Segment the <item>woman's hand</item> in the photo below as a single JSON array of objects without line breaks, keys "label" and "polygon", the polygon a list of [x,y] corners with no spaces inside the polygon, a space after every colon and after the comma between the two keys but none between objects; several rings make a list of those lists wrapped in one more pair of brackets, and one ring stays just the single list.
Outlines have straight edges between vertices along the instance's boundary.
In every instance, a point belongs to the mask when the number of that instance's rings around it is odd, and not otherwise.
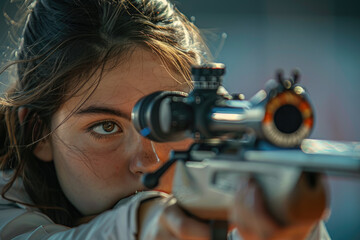
[{"label": "woman's hand", "polygon": [[139,211],[139,223],[138,221],[139,231],[138,240],[170,240],[174,239],[183,240],[201,240],[210,239],[210,229],[208,225],[189,216],[176,204],[176,198],[157,198],[152,200],[149,200],[141,204]]},{"label": "woman's hand", "polygon": [[246,240],[276,240],[280,239],[293,240],[302,240],[306,238],[314,227],[319,222],[316,220],[299,222],[295,224],[289,224],[285,226],[281,226],[268,212],[265,205],[265,199],[259,186],[255,181],[251,180],[240,188],[236,197],[234,206],[231,212],[231,217],[233,222],[236,226],[242,238]]}]

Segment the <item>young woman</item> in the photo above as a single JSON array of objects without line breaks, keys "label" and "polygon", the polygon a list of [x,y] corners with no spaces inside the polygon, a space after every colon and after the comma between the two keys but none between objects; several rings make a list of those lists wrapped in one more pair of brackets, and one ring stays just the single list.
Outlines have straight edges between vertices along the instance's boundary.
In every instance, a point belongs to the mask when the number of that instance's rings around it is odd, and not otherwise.
[{"label": "young woman", "polygon": [[[23,36],[17,54],[17,60],[11,64],[16,66],[16,78],[13,85],[1,100],[0,119],[1,152],[0,199],[0,239],[209,239],[209,226],[205,223],[189,217],[176,205],[176,199],[170,197],[172,172],[163,177],[157,191],[145,191],[139,180],[143,173],[155,170],[166,160],[170,149],[185,148],[190,143],[186,141],[170,145],[155,143],[141,137],[132,126],[130,116],[132,108],[140,97],[159,90],[170,90],[189,91],[191,86],[189,69],[191,65],[204,62],[207,50],[196,28],[167,0],[36,0],[29,5],[29,12],[23,32]],[[276,229],[271,219],[263,225]],[[261,219],[268,215],[253,211]],[[304,236],[310,231],[310,227],[303,230]],[[257,236],[250,233],[249,239]],[[317,230],[313,235],[321,233]]]}]

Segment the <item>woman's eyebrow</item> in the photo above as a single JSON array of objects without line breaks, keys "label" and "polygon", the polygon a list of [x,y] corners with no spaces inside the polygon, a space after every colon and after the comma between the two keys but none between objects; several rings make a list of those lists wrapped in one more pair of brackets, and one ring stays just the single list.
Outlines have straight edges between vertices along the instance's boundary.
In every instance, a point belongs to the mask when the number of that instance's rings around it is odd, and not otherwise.
[{"label": "woman's eyebrow", "polygon": [[130,121],[131,121],[131,116],[128,114],[120,110],[115,109],[106,107],[92,106],[90,106],[83,109],[79,109],[75,114],[77,115],[90,114],[105,114],[116,115],[116,116],[124,118]]}]

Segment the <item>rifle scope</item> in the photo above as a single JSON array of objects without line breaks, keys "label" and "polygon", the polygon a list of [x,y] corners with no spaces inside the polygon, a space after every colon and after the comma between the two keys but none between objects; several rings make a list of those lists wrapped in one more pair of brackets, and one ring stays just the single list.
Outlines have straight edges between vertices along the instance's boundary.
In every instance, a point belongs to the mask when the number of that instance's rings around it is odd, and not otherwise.
[{"label": "rifle scope", "polygon": [[136,129],[144,136],[154,141],[161,142],[178,141],[190,137],[197,139],[209,139],[220,138],[228,135],[241,137],[245,134],[255,134],[257,139],[264,139],[279,147],[297,147],[304,138],[308,137],[313,127],[314,116],[313,111],[305,90],[297,84],[299,74],[295,72],[291,78],[284,79],[279,72],[277,80],[269,80],[265,86],[265,90],[261,90],[249,100],[236,99],[228,94],[221,91],[222,76],[225,72],[224,64],[212,63],[207,65],[194,66],[191,71],[194,84],[194,88],[189,94],[175,91],[163,91],[155,92],[139,100],[132,111],[132,120]]}]

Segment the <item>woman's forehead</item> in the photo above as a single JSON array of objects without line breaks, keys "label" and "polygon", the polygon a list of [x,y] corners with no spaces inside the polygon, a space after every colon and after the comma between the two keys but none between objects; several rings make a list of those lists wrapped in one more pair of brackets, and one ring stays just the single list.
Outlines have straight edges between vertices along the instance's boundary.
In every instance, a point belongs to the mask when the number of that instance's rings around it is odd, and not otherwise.
[{"label": "woman's forehead", "polygon": [[178,88],[187,82],[178,74],[170,72],[164,65],[156,54],[147,49],[138,47],[128,56],[117,64],[114,68],[104,73],[98,87],[94,93],[95,96],[104,94],[108,96],[111,94],[125,96],[123,97],[131,98],[135,95],[146,95],[152,92],[160,90],[178,90]]},{"label": "woman's forehead", "polygon": [[83,88],[85,90],[81,92],[64,104],[69,104],[74,106],[80,104],[86,97],[85,107],[94,104],[116,105],[127,104],[134,105],[135,102],[142,97],[156,91],[175,91],[187,91],[188,86],[185,79],[183,79],[181,75],[173,72],[169,72],[168,68],[163,64],[158,56],[150,50],[138,47],[114,66],[110,63],[111,68],[105,71],[101,74],[101,78],[99,84],[94,91],[87,91],[92,88],[90,85],[94,83],[94,79],[99,78],[100,73],[94,75]]}]

